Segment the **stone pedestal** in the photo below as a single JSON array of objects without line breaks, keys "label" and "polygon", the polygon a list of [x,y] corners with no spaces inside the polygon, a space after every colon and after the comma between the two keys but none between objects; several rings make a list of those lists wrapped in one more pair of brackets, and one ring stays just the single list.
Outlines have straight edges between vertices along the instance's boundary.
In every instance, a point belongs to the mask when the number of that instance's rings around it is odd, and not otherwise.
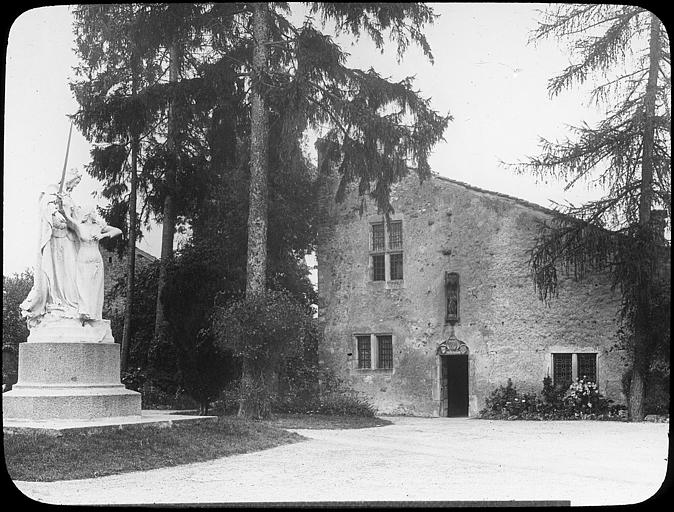
[{"label": "stone pedestal", "polygon": [[18,380],[11,391],[2,394],[3,419],[12,420],[86,419],[110,417],[141,416],[141,393],[128,390],[120,383],[120,346],[115,343],[110,331],[109,321],[105,320],[87,323],[84,327],[76,318],[47,318],[32,330],[27,342],[19,345]]}]

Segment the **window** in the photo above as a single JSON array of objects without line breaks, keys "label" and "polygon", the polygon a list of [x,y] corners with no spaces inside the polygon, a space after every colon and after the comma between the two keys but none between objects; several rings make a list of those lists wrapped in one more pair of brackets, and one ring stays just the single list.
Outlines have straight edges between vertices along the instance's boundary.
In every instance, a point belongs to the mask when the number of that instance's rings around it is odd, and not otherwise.
[{"label": "window", "polygon": [[371,259],[371,279],[374,281],[386,281],[387,277],[391,281],[403,279],[403,242],[402,221],[390,221],[389,223],[383,222],[375,222],[370,225],[371,241],[370,255]]},{"label": "window", "polygon": [[591,381],[596,383],[596,354],[592,353],[577,353],[578,363],[578,378]]},{"label": "window", "polygon": [[372,273],[373,271],[372,279],[375,281],[385,281],[385,257],[384,253],[379,255],[372,255]]},{"label": "window", "polygon": [[377,368],[390,369],[394,366],[393,365],[392,336],[388,335],[383,336],[377,336],[378,352],[378,363]]},{"label": "window", "polygon": [[597,382],[597,353],[552,353],[553,379],[553,385],[567,387],[575,380],[583,379],[588,381]]},{"label": "window", "polygon": [[402,250],[402,221],[391,221],[389,228],[389,250]]},{"label": "window", "polygon": [[372,252],[385,252],[385,247],[384,222],[380,223],[372,224]]},{"label": "window", "polygon": [[403,253],[391,253],[390,256],[390,280],[403,280]]},{"label": "window", "polygon": [[357,340],[358,366],[359,369],[367,368],[371,368],[371,358],[370,335],[366,336],[356,336]]},{"label": "window", "polygon": [[553,354],[553,382],[555,386],[567,387],[573,382],[572,371],[572,354]]},{"label": "window", "polygon": [[393,338],[391,334],[374,334],[370,335],[362,334],[354,335],[356,341],[357,363],[357,369],[362,370],[389,370],[393,369]]}]

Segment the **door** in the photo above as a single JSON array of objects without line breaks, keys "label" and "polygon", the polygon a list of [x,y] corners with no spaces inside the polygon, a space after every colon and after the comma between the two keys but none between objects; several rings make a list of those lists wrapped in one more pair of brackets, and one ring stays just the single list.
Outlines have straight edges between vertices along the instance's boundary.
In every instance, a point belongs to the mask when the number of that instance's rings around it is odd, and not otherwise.
[{"label": "door", "polygon": [[446,412],[448,417],[463,417],[468,416],[468,354],[458,354],[442,357],[443,361],[442,369],[443,383],[442,388],[446,389]]}]

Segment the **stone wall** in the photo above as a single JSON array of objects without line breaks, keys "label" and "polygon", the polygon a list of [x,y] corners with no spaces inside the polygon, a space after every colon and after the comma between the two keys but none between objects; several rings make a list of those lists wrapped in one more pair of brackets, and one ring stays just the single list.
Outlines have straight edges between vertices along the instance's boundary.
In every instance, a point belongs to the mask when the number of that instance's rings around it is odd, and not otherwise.
[{"label": "stone wall", "polygon": [[[361,216],[360,199],[353,191],[341,205],[334,202],[335,178],[323,176],[318,252],[319,319],[324,336],[319,359],[371,399],[381,413],[434,416],[440,413],[440,357],[436,355],[437,346],[452,333],[445,321],[444,272],[457,272],[460,277],[460,318],[453,333],[469,347],[469,415],[474,415],[484,406],[487,395],[510,377],[518,390],[540,392],[544,376],[552,374],[551,352],[597,352],[597,379],[602,393],[618,402],[624,402],[620,381],[624,367],[621,351],[615,349],[619,293],[611,291],[607,275],[592,276],[580,283],[569,277],[560,278],[558,298],[548,307],[537,298],[528,269],[528,255],[540,222],[550,216],[550,211],[530,203],[435,176],[420,185],[417,177],[410,177],[392,189],[393,220],[403,220],[403,281],[372,281],[370,264],[370,223],[382,219],[369,199]],[[393,334],[393,369],[358,370],[355,334],[379,334]]]},{"label": "stone wall", "polygon": [[[105,248],[101,245],[99,248],[103,259],[104,267],[104,292],[105,296],[104,305],[104,317],[108,318],[112,315],[123,315],[126,291],[125,285],[128,260],[126,256],[126,251],[121,255],[116,251],[111,251]],[[136,273],[156,259],[155,257],[140,249],[136,248]],[[121,283],[121,287],[115,287],[117,283]]]}]

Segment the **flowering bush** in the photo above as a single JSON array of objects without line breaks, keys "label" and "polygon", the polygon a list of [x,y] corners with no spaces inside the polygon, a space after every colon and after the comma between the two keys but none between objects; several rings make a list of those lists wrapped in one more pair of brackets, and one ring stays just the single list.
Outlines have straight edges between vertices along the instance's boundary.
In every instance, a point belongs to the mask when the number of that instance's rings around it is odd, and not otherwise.
[{"label": "flowering bush", "polygon": [[597,415],[606,413],[611,402],[606,399],[600,394],[596,383],[584,379],[580,379],[571,384],[564,398],[564,403],[567,409],[573,412],[575,417],[582,417],[590,415]]},{"label": "flowering bush", "polygon": [[546,377],[543,382],[544,386],[540,399],[537,395],[518,392],[509,378],[505,387],[502,385],[495,389],[486,400],[486,407],[480,412],[479,417],[486,419],[522,419],[545,420],[582,419],[625,420],[624,406],[614,405],[600,394],[597,385],[593,382],[581,379],[571,384],[568,389],[553,386],[550,377]]}]

